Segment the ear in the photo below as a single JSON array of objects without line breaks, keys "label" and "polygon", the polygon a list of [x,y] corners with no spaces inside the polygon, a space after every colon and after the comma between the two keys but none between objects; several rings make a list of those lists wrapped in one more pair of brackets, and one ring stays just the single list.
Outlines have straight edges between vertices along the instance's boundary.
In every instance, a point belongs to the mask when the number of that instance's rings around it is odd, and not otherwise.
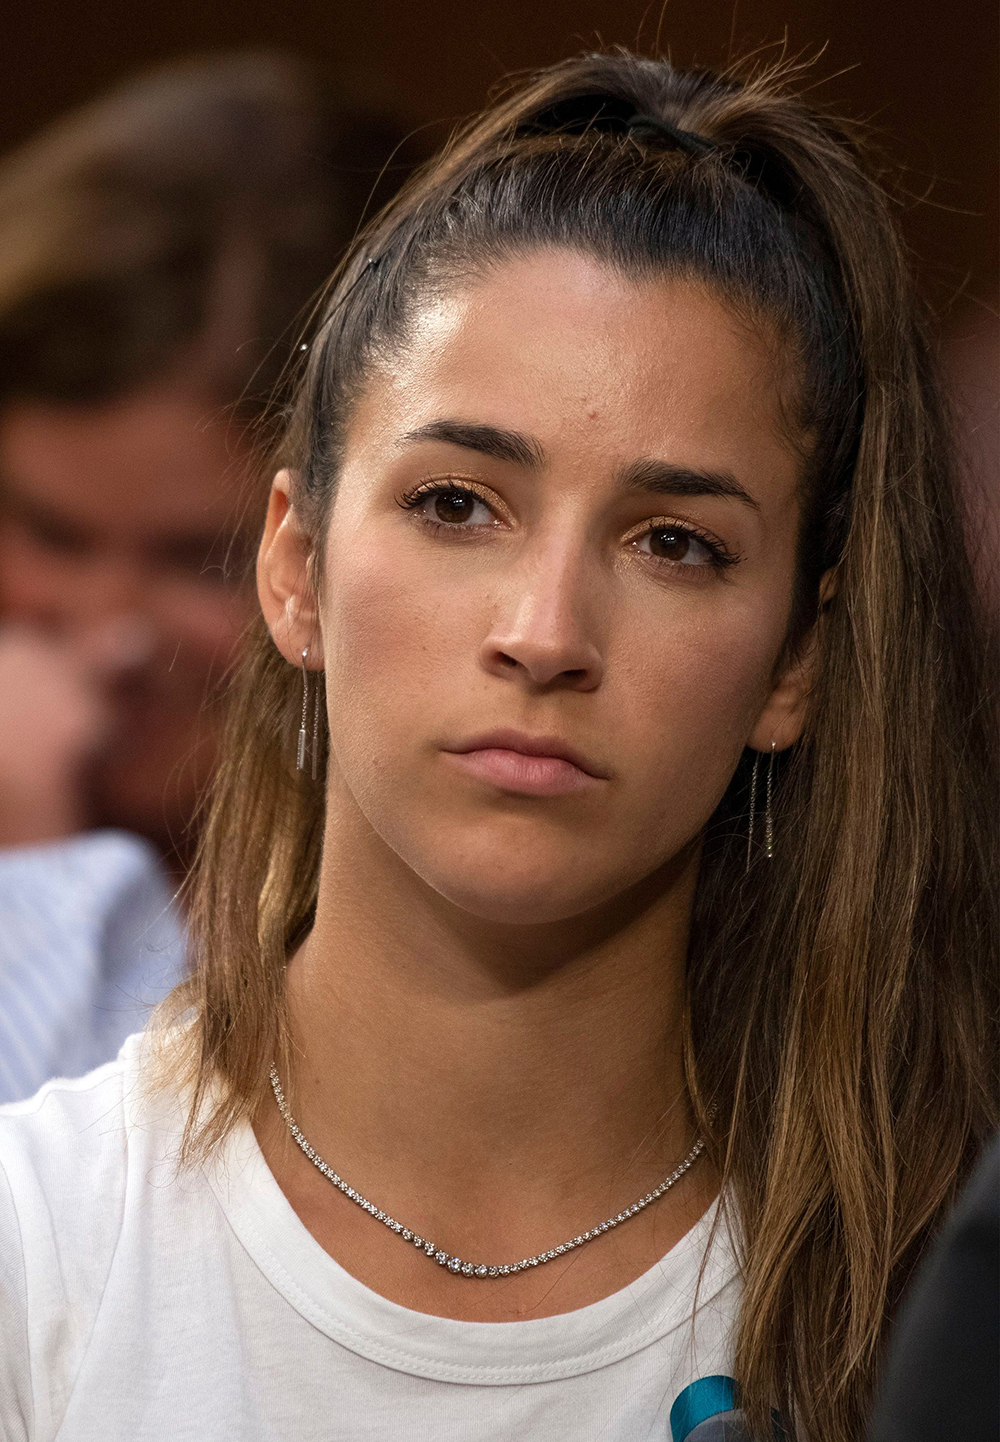
[{"label": "ear", "polygon": [[307,665],[312,670],[323,666],[323,650],[317,602],[309,577],[309,565],[312,543],[300,522],[291,499],[291,474],[284,470],[277,474],[271,488],[265,524],[257,559],[257,589],[264,617],[276,646],[290,664],[300,667],[303,650],[308,649]]},{"label": "ear", "polygon": [[[778,752],[787,749],[800,739],[807,719],[809,700],[813,686],[817,656],[817,622],[803,638],[796,654],[778,679],[747,741],[748,747],[770,755],[772,740]],[[824,573],[819,586],[819,611],[825,610],[836,593],[838,582],[837,567]]]}]

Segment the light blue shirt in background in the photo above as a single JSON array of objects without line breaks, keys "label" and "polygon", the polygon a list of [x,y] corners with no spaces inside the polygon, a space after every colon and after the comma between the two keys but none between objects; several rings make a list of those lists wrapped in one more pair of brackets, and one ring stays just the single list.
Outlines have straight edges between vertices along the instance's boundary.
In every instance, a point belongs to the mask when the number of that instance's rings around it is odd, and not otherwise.
[{"label": "light blue shirt in background", "polygon": [[45,846],[0,849],[0,1104],[27,1098],[51,1077],[77,1077],[114,1058],[126,1037],[144,1026],[150,1010],[182,978],[184,945],[182,923],[156,852],[143,840],[121,831],[93,832]]}]

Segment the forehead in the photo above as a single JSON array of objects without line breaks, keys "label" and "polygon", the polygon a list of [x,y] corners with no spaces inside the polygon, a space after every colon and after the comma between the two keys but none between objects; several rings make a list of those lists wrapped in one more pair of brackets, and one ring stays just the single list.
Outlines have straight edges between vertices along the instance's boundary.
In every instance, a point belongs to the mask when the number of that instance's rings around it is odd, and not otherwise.
[{"label": "forehead", "polygon": [[798,463],[799,453],[788,433],[781,393],[781,352],[771,336],[753,328],[703,282],[682,278],[635,280],[624,277],[595,260],[571,251],[551,250],[508,261],[471,284],[418,310],[403,346],[371,380],[348,427],[348,439],[412,430],[433,415],[444,414],[520,429],[539,438],[552,453],[603,452],[616,464],[644,454],[707,463],[746,473]]}]

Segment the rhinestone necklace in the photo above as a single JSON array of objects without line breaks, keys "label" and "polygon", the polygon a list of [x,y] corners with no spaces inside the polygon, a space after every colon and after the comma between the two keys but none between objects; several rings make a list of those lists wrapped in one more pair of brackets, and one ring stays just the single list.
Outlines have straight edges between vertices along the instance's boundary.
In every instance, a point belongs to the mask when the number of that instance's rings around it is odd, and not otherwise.
[{"label": "rhinestone necklace", "polygon": [[272,1065],[269,1076],[278,1108],[296,1143],[319,1171],[347,1197],[394,1233],[451,1272],[480,1279],[514,1275],[532,1267],[544,1264],[604,1234],[640,1212],[670,1189],[691,1167],[706,1147],[703,1139],[699,1138],[686,1156],[662,1183],[629,1207],[589,1230],[551,1249],[513,1263],[498,1265],[476,1264],[439,1249],[434,1242],[405,1227],[354,1189],[321,1158],[302,1133],[291,1114],[284,1096],[276,1068]]}]

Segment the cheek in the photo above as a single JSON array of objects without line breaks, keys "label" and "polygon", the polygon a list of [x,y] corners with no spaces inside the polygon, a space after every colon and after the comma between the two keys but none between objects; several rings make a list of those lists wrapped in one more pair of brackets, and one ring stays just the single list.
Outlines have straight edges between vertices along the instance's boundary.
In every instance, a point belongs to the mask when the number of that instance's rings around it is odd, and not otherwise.
[{"label": "cheek", "polygon": [[371,737],[373,726],[389,741],[393,734],[412,739],[425,721],[434,726],[434,714],[446,700],[441,685],[455,685],[456,667],[475,654],[475,610],[469,590],[439,571],[428,574],[412,560],[361,540],[331,547],[326,560],[323,629],[327,693],[336,750],[339,740],[350,747],[359,733]]},{"label": "cheek", "polygon": [[721,609],[711,623],[677,624],[646,635],[643,645],[630,645],[619,663],[616,712],[631,741],[638,764],[637,773],[655,806],[676,805],[678,786],[708,817],[725,791],[754,723],[770,691],[771,672],[781,639],[781,617],[765,618],[743,606]]},{"label": "cheek", "polygon": [[658,669],[663,681],[658,689],[661,699],[665,696],[671,709],[678,706],[693,719],[711,720],[711,726],[702,728],[705,741],[721,729],[739,729],[763,699],[777,646],[777,637],[771,637],[770,630],[741,617],[727,618],[712,626],[699,626],[689,631],[680,628],[664,645]]}]

